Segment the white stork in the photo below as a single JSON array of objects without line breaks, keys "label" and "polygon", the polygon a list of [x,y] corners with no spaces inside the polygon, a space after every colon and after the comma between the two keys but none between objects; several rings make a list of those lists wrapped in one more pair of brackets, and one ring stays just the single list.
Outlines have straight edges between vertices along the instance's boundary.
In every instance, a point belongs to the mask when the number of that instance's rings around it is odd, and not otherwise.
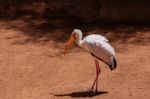
[{"label": "white stork", "polygon": [[[98,78],[101,71],[99,65],[98,60],[100,60],[105,63],[109,66],[111,70],[114,70],[117,66],[117,61],[116,63],[114,48],[109,44],[107,39],[103,36],[95,34],[90,35],[86,36],[83,40],[82,37],[82,32],[78,29],[74,29],[68,42],[64,53],[65,55],[67,52],[67,50],[71,48],[76,41],[76,44],[80,47],[84,48],[93,56],[95,60],[96,72],[96,77],[94,81],[90,90],[90,91],[94,92],[98,92]],[[94,91],[94,87],[96,83],[96,88]]]}]

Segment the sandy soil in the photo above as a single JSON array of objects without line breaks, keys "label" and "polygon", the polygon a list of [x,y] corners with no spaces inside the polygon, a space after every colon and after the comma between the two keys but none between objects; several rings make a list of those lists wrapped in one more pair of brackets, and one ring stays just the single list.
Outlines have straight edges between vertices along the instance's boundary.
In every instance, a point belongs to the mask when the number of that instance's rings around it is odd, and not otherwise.
[{"label": "sandy soil", "polygon": [[[99,82],[99,93],[94,95],[86,92],[90,87],[95,77],[95,68],[93,58],[87,53],[82,49],[75,47],[65,56],[63,54],[65,42],[60,40],[53,40],[53,36],[50,36],[48,41],[43,38],[38,38],[38,40],[34,40],[33,36],[29,35],[26,35],[26,31],[20,30],[15,27],[8,27],[11,22],[0,21],[0,99],[60,99],[69,99],[74,98],[81,99],[85,98],[102,99],[150,99],[150,65],[150,47],[149,43],[150,35],[150,31],[139,31],[134,37],[130,37],[130,40],[127,40],[128,42],[121,41],[121,38],[117,38],[120,40],[112,40],[111,44],[115,47],[117,56],[118,66],[116,70],[112,71],[109,70],[108,66],[100,62],[100,64],[102,71],[100,75]],[[106,36],[111,39],[110,31]],[[138,42],[134,43],[135,39]],[[21,23],[18,27],[23,25]]]}]

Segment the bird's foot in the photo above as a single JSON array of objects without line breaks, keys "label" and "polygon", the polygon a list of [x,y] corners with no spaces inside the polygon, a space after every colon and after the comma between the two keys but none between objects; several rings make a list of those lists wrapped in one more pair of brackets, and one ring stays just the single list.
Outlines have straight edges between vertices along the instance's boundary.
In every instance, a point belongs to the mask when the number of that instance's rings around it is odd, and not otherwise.
[{"label": "bird's foot", "polygon": [[93,92],[94,91],[93,88],[91,88],[87,90],[89,91],[87,92]]},{"label": "bird's foot", "polygon": [[92,88],[87,91],[94,94],[98,93],[98,90],[95,90]]}]

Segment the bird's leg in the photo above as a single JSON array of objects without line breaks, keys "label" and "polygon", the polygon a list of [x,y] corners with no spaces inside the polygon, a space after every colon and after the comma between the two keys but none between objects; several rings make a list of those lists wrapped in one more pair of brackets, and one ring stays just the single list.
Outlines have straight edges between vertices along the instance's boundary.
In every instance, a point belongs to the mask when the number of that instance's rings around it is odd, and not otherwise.
[{"label": "bird's leg", "polygon": [[99,65],[98,61],[96,61],[97,67],[97,74],[96,87],[96,92],[98,92],[98,78],[101,71]]},{"label": "bird's leg", "polygon": [[95,89],[94,88],[94,86],[97,80],[98,76],[98,67],[97,60],[95,60],[96,73],[96,77],[92,85],[91,90]]}]

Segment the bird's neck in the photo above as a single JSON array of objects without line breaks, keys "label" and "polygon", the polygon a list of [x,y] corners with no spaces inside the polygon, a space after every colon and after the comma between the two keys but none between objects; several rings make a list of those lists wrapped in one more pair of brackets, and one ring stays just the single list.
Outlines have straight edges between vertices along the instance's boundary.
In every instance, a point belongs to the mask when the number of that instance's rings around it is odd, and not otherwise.
[{"label": "bird's neck", "polygon": [[83,42],[84,41],[80,38],[76,40],[77,45],[81,47],[82,47]]}]

